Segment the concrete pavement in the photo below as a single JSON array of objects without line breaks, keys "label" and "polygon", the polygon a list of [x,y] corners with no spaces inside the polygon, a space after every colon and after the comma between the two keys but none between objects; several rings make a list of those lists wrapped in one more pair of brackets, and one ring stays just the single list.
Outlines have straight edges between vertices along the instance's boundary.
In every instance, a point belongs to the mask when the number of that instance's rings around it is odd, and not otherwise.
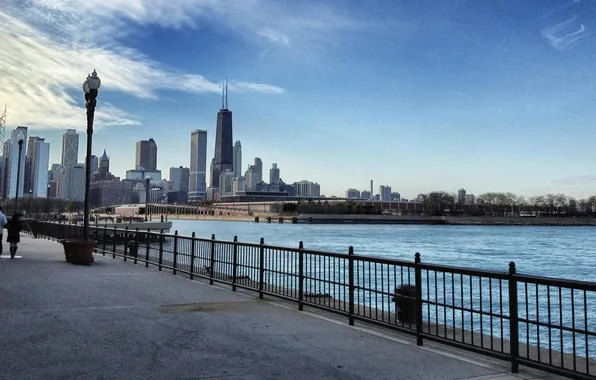
[{"label": "concrete pavement", "polygon": [[558,377],[525,368],[514,376],[509,373],[509,363],[428,342],[418,348],[411,337],[357,323],[356,327],[349,327],[345,318],[317,311],[297,312],[297,305],[272,298],[259,300],[254,292],[232,292],[228,287],[210,286],[202,280],[192,281],[185,277],[99,255],[92,266],[74,266],[64,261],[62,246],[54,242],[24,236],[18,252],[23,258],[19,260],[0,259],[0,379],[311,379],[483,379],[558,379]]}]

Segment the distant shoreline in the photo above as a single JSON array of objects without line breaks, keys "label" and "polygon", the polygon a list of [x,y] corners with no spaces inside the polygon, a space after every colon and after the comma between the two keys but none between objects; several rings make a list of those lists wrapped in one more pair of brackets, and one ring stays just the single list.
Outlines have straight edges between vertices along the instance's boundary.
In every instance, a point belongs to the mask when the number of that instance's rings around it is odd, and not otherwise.
[{"label": "distant shoreline", "polygon": [[[477,217],[442,216],[400,216],[378,215],[343,215],[321,214],[311,214],[313,215],[287,216],[271,215],[271,222],[267,221],[267,216],[259,215],[259,223],[279,223],[280,218],[284,224],[291,224],[294,217],[298,224],[406,224],[429,225],[453,225],[494,226],[596,226],[596,218],[544,218],[522,217],[491,217],[487,216]],[[221,215],[217,216],[203,215],[168,215],[168,220],[223,221],[250,222],[255,224],[255,216]],[[158,217],[154,213],[153,218]]]}]

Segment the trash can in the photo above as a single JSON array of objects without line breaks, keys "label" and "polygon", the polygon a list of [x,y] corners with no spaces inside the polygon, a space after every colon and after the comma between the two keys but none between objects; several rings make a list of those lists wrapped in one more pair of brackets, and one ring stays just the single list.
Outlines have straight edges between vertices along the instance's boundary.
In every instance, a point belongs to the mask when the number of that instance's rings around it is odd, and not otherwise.
[{"label": "trash can", "polygon": [[138,253],[138,246],[136,240],[136,239],[132,238],[134,239],[130,239],[128,243],[128,251],[130,256],[137,257]]},{"label": "trash can", "polygon": [[408,284],[403,285],[395,288],[395,295],[392,301],[396,302],[397,318],[399,322],[406,323],[415,323],[416,321],[417,310],[416,299],[416,286]]}]

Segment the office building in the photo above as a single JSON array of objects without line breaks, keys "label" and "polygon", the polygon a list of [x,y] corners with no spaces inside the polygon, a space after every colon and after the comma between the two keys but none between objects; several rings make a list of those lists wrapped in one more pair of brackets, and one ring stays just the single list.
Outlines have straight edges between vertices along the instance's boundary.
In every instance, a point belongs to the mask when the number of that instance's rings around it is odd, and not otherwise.
[{"label": "office building", "polygon": [[274,163],[273,162],[272,167],[270,170],[270,184],[275,184],[279,182],[280,180],[280,169],[278,168],[276,163]]},{"label": "office building", "polygon": [[361,197],[361,193],[359,190],[355,189],[348,189],[345,193],[345,197],[348,198],[353,198],[358,199]]},{"label": "office building", "polygon": [[91,173],[92,175],[98,173],[99,169],[99,157],[98,157],[95,155],[91,155],[90,159]]},{"label": "office building", "polygon": [[457,198],[458,203],[462,204],[465,203],[466,199],[466,190],[462,188],[458,190],[458,200]]},{"label": "office building", "polygon": [[389,202],[387,201],[392,201],[392,195],[391,188],[390,186],[382,185],[380,186],[379,187],[379,191],[380,201]]},{"label": "office building", "polygon": [[46,142],[44,138],[35,137],[29,139],[28,155],[27,159],[29,168],[28,177],[28,183],[29,187],[25,188],[26,192],[30,192],[33,197],[47,197],[49,159],[50,153],[50,144]]},{"label": "office building", "polygon": [[301,180],[303,181],[293,183],[292,186],[295,189],[297,197],[316,198],[320,198],[320,186],[318,183],[314,183],[306,180]]},{"label": "office building", "polygon": [[61,163],[62,167],[70,167],[78,164],[79,137],[79,134],[73,129],[67,129],[63,136],[62,141],[62,158]]},{"label": "office building", "polygon": [[[7,178],[7,198],[14,198],[18,193],[19,197],[22,197],[24,192],[25,168],[26,161],[27,141],[27,137],[28,127],[20,126],[11,131],[10,147],[9,151],[10,153],[8,167],[6,174]],[[20,169],[18,169],[19,163],[19,148],[18,143],[19,139],[23,141],[20,159]],[[17,172],[20,175],[18,180],[19,184],[17,191]]]},{"label": "office building", "polygon": [[57,182],[58,186],[57,191],[57,197],[64,200],[80,201],[84,201],[85,181],[85,166],[81,164],[76,164],[78,165],[63,167],[58,175]]},{"label": "office building", "polygon": [[148,140],[141,140],[136,143],[136,158],[135,169],[139,170],[143,170],[151,172],[155,172],[157,169],[157,146],[154,140],[151,138]]},{"label": "office building", "polygon": [[233,150],[233,163],[234,177],[238,177],[242,176],[242,148],[241,143],[239,140],[235,142]]},{"label": "office building", "polygon": [[220,183],[219,192],[220,196],[231,195],[232,195],[233,191],[234,172],[231,170],[226,170],[220,174],[220,178],[219,185]]},{"label": "office building", "polygon": [[105,148],[103,154],[100,159],[99,164],[98,179],[101,181],[109,180],[113,178],[109,170],[109,167],[110,163],[109,158],[106,153],[106,152]]},{"label": "office building", "polygon": [[180,166],[178,168],[174,167],[170,168],[169,178],[171,185],[171,192],[183,192],[188,193],[189,189],[190,169]]},{"label": "office building", "polygon": [[398,192],[392,192],[391,197],[393,201],[401,201],[401,194]]},{"label": "office building", "polygon": [[3,200],[8,196],[8,192],[10,171],[11,143],[11,139],[9,139],[4,142],[3,148],[2,167],[2,175],[0,183],[0,192]]},{"label": "office building", "polygon": [[363,190],[360,195],[360,199],[367,200],[371,200],[372,198],[371,192],[367,190]]},{"label": "office building", "polygon": [[226,82],[222,95],[222,106],[217,115],[216,136],[215,142],[214,157],[211,164],[210,187],[215,188],[219,188],[219,181],[220,173],[228,169],[233,171],[233,140],[232,117],[232,112],[228,109],[227,98],[227,84]]},{"label": "office building", "polygon": [[248,190],[254,190],[258,184],[262,181],[262,173],[263,169],[262,160],[255,156],[253,165],[249,165],[248,169],[245,173],[245,185]]},{"label": "office building", "polygon": [[191,133],[191,148],[189,174],[189,179],[188,202],[197,202],[203,199],[206,193],[206,172],[207,150],[207,130],[197,130]]}]

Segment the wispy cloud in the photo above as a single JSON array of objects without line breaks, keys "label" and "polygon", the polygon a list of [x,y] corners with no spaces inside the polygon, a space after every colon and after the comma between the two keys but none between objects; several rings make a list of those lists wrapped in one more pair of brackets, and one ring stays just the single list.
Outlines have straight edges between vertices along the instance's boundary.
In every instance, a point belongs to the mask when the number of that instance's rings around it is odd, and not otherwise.
[{"label": "wispy cloud", "polygon": [[[4,42],[0,54],[0,103],[9,103],[9,125],[26,125],[42,128],[81,128],[82,100],[81,84],[88,72],[96,67],[101,77],[104,91],[116,91],[147,99],[156,99],[160,90],[175,90],[191,93],[220,92],[220,84],[212,81],[199,74],[180,72],[173,68],[167,67],[120,42],[126,36],[134,32],[134,24],[156,24],[173,28],[196,27],[198,21],[207,10],[219,8],[221,3],[209,0],[179,0],[172,2],[157,0],[110,0],[81,2],[77,0],[32,0],[25,6],[18,0],[10,1],[0,12],[0,40]],[[101,101],[96,116],[96,126],[101,127],[139,124],[135,116],[113,105]],[[255,92],[279,94],[285,90],[275,85],[239,81],[230,83],[230,91]]]},{"label": "wispy cloud", "polygon": [[576,45],[578,41],[587,36],[588,32],[583,24],[579,23],[576,17],[574,17],[543,29],[542,34],[547,40],[552,47],[559,51],[563,51],[571,48]]}]

